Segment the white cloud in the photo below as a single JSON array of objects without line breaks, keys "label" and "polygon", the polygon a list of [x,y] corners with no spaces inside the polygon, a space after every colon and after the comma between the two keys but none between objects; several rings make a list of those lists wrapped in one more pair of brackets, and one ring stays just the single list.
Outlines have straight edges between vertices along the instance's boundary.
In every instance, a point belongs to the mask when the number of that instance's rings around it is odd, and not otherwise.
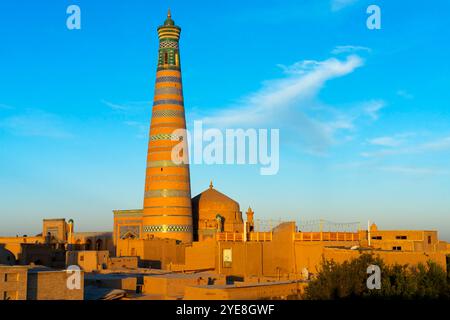
[{"label": "white cloud", "polygon": [[29,109],[24,114],[14,115],[6,118],[0,121],[0,128],[12,134],[22,136],[36,136],[54,138],[68,138],[74,136],[69,132],[68,132],[62,120],[58,115],[35,109]]},{"label": "white cloud", "polygon": [[399,96],[409,100],[414,98],[414,96],[408,92],[404,90],[399,90],[395,93]]},{"label": "white cloud", "polygon": [[101,100],[102,103],[112,110],[116,112],[123,113],[138,113],[142,111],[151,106],[151,103],[148,101],[134,101],[123,103],[115,103],[105,100]]},{"label": "white cloud", "polygon": [[205,123],[219,126],[254,125],[264,123],[271,119],[276,118],[285,111],[293,106],[298,106],[299,102],[303,102],[315,97],[322,88],[326,82],[334,78],[341,77],[348,74],[363,65],[363,60],[355,55],[351,55],[344,61],[333,58],[323,61],[315,61],[309,60],[298,62],[290,66],[284,67],[284,69],[289,75],[287,78],[274,80],[265,82],[264,87],[260,90],[243,98],[235,105],[211,117],[204,118]]},{"label": "white cloud", "polygon": [[408,167],[400,166],[391,166],[389,167],[380,167],[379,169],[383,171],[395,173],[405,174],[408,175],[446,175],[450,174],[450,171],[433,168]]},{"label": "white cloud", "polygon": [[286,74],[294,74],[292,75],[299,74],[304,74],[308,71],[312,70],[322,65],[323,65],[324,62],[319,61],[315,60],[302,60],[304,61],[300,61],[288,66],[281,64],[276,65],[281,68]]},{"label": "white cloud", "polygon": [[364,112],[374,120],[378,120],[379,118],[379,114],[380,110],[384,108],[386,105],[386,103],[382,100],[374,100],[367,102],[364,107]]},{"label": "white cloud", "polygon": [[367,47],[361,46],[346,45],[342,46],[337,46],[330,52],[335,55],[343,53],[350,53],[354,52],[361,51],[371,52],[371,49]]},{"label": "white cloud", "polygon": [[379,159],[371,159],[369,160],[348,162],[334,165],[333,167],[337,169],[352,170],[357,169],[358,171],[365,170],[369,172],[380,171],[399,174],[408,175],[422,176],[429,175],[450,175],[450,170],[441,168],[431,167],[403,166],[405,165],[380,165]]},{"label": "white cloud", "polygon": [[129,121],[125,121],[124,124],[130,127],[136,128],[138,131],[138,133],[136,135],[137,138],[147,138],[148,125],[147,125],[144,123],[138,121],[134,121],[128,120]]},{"label": "white cloud", "polygon": [[331,0],[331,10],[334,11],[338,11],[342,9],[351,5],[355,4],[358,0]]},{"label": "white cloud", "polygon": [[401,145],[403,141],[399,139],[392,137],[377,137],[379,138],[375,138],[368,141],[370,144],[375,145],[389,147],[395,147]]},{"label": "white cloud", "polygon": [[9,105],[4,104],[0,104],[0,109],[5,109],[10,110],[15,108]]},{"label": "white cloud", "polygon": [[105,100],[102,100],[101,102],[113,110],[117,111],[124,111],[129,109],[128,105],[127,107],[126,105],[113,103]]},{"label": "white cloud", "polygon": [[318,100],[318,95],[328,81],[348,75],[365,64],[363,59],[356,55],[350,55],[342,59],[330,58],[322,61],[312,60],[300,61],[289,66],[279,65],[287,76],[283,78],[264,82],[262,89],[245,96],[236,103],[228,107],[218,109],[202,117],[205,125],[221,128],[245,127],[262,128],[282,128],[282,135],[291,139],[293,143],[302,145],[304,151],[316,154],[325,154],[328,147],[336,143],[349,141],[347,132],[355,130],[355,121],[363,116],[368,116],[375,121],[378,117],[378,111],[385,105],[383,101],[369,101],[358,105],[357,110],[343,111],[338,108],[323,106]]},{"label": "white cloud", "polygon": [[450,150],[450,137],[446,137],[441,139],[426,143],[416,148],[417,151],[422,152],[428,152],[428,151],[432,152]]},{"label": "white cloud", "polygon": [[399,148],[384,149],[373,152],[365,152],[361,154],[364,157],[381,157],[394,155],[417,154],[421,154],[431,152],[437,152],[450,151],[450,137],[445,137],[433,141],[420,144],[416,144],[412,146],[407,147]]}]

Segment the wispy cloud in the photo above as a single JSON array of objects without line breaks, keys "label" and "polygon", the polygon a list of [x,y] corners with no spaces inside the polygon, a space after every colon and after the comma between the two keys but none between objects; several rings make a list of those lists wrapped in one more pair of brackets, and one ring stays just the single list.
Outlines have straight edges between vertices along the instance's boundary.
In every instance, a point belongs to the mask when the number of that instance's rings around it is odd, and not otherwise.
[{"label": "wispy cloud", "polygon": [[67,129],[62,119],[58,115],[35,109],[29,109],[24,113],[10,116],[0,121],[0,128],[12,134],[20,136],[30,136],[54,138],[62,139],[63,138],[69,138],[73,136]]},{"label": "wispy cloud", "polygon": [[408,139],[412,137],[417,136],[417,133],[413,132],[402,132],[404,133],[399,133],[392,136],[385,136],[377,137],[370,139],[366,141],[371,145],[386,147],[397,147],[401,145],[403,145],[408,142]]},{"label": "wispy cloud", "polygon": [[364,157],[381,157],[394,155],[417,154],[421,154],[431,152],[437,152],[450,151],[450,137],[445,137],[436,140],[411,146],[399,148],[384,149],[372,152],[365,152],[361,154]]},{"label": "wispy cloud", "polygon": [[[231,106],[221,108],[202,117],[205,124],[221,128],[240,127],[249,127],[282,128],[286,136],[295,137],[296,142],[303,144],[303,150],[315,154],[324,154],[326,149],[331,145],[336,143],[336,137],[347,131],[355,130],[355,121],[363,116],[367,116],[374,120],[378,119],[378,113],[386,104],[379,100],[364,102],[358,105],[358,110],[349,112],[343,111],[338,108],[324,106],[319,102],[318,95],[328,81],[348,75],[364,65],[364,60],[357,55],[350,55],[341,59],[331,58],[322,61],[314,60],[303,60],[287,66],[280,65],[286,77],[264,82],[261,89],[253,93],[248,94]],[[350,136],[346,135],[340,141],[348,141]]]},{"label": "wispy cloud", "polygon": [[113,111],[112,113],[118,116],[120,123],[132,128],[136,129],[136,137],[140,139],[147,138],[148,122],[143,122],[142,120],[143,118],[148,119],[142,115],[147,112],[148,117],[151,112],[151,101],[131,101],[120,103],[111,102],[104,99],[100,101],[111,110]]},{"label": "wispy cloud", "polygon": [[110,109],[116,112],[123,113],[138,113],[143,111],[147,108],[151,108],[151,102],[149,101],[132,101],[124,103],[116,103],[108,101],[103,99],[101,102],[102,103]]},{"label": "wispy cloud", "polygon": [[357,0],[331,0],[331,10],[334,11],[338,11],[342,9],[351,5],[352,5],[359,1]]},{"label": "wispy cloud", "polygon": [[131,127],[135,128],[139,131],[138,132],[136,135],[137,138],[147,138],[147,134],[148,126],[144,123],[137,121],[125,121],[124,124]]},{"label": "wispy cloud", "polygon": [[122,111],[128,110],[129,108],[128,106],[120,104],[113,103],[105,100],[101,100],[101,102],[111,109],[117,111],[117,110]]},{"label": "wispy cloud", "polygon": [[369,116],[374,120],[378,120],[380,115],[379,114],[380,112],[386,105],[385,101],[381,100],[373,100],[366,103],[365,104],[364,109],[365,113]]},{"label": "wispy cloud", "polygon": [[388,147],[395,147],[401,145],[403,141],[399,139],[392,137],[377,137],[379,138],[370,139],[368,142],[373,145],[383,146]]},{"label": "wispy cloud", "polygon": [[367,47],[361,46],[347,45],[343,45],[345,46],[337,46],[330,52],[335,55],[345,53],[352,53],[360,51],[371,52],[371,49]]},{"label": "wispy cloud", "polygon": [[397,95],[401,97],[409,100],[414,98],[414,96],[405,90],[398,90],[396,93]]},{"label": "wispy cloud", "polygon": [[203,119],[206,123],[225,127],[245,124],[250,125],[258,125],[274,118],[278,118],[280,114],[285,115],[283,112],[294,106],[298,106],[299,102],[304,102],[316,96],[326,82],[334,78],[341,77],[348,74],[363,65],[363,59],[353,54],[343,61],[333,58],[323,61],[319,61],[309,60],[298,62],[290,66],[284,66],[283,69],[288,77],[276,80],[266,81],[262,89],[243,98],[235,105],[210,117]]},{"label": "wispy cloud", "polygon": [[0,104],[0,109],[4,109],[11,110],[15,108],[9,105],[4,104]]},{"label": "wispy cloud", "polygon": [[409,167],[401,166],[389,166],[387,167],[380,167],[379,169],[382,171],[388,172],[397,173],[408,175],[421,175],[419,176],[428,175],[449,175],[450,171],[434,168]]},{"label": "wispy cloud", "polygon": [[421,177],[427,176],[438,175],[450,175],[450,170],[441,168],[433,167],[428,167],[409,165],[384,165],[380,163],[380,159],[367,159],[363,161],[355,161],[344,163],[337,164],[333,165],[333,169],[344,170],[349,170],[353,171],[356,170],[359,172],[364,171],[372,173],[375,172],[383,172],[402,175]]}]

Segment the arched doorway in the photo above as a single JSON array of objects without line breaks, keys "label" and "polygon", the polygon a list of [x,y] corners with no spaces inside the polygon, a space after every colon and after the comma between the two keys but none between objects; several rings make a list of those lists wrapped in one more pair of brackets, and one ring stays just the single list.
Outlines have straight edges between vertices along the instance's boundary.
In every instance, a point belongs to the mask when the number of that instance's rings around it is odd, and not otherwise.
[{"label": "arched doorway", "polygon": [[101,239],[97,239],[95,243],[95,250],[99,251],[103,249],[103,241]]},{"label": "arched doorway", "polygon": [[77,239],[75,243],[75,250],[82,250],[81,244],[81,240],[79,239]]},{"label": "arched doorway", "polygon": [[85,250],[92,250],[92,241],[89,239],[87,239],[85,243]]}]

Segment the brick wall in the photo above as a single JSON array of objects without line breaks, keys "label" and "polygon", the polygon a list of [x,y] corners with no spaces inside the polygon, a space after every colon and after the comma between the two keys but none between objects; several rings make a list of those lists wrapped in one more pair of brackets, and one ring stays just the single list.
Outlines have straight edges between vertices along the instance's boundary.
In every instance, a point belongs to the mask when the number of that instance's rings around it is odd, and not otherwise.
[{"label": "brick wall", "polygon": [[16,267],[18,266],[10,267],[0,266],[0,300],[27,300],[27,268],[23,267]]},{"label": "brick wall", "polygon": [[67,285],[67,280],[69,276],[74,275],[68,273],[65,271],[29,271],[27,283],[28,285],[27,292],[28,300],[84,300],[84,273],[80,271],[80,289],[76,289],[70,290]]}]

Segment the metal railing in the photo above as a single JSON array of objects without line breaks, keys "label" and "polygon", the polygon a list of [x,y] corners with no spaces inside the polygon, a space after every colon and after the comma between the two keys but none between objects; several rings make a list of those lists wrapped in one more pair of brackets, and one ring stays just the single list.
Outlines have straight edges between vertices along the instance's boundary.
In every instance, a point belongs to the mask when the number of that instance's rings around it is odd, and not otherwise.
[{"label": "metal railing", "polygon": [[[294,235],[294,241],[359,241],[359,234],[351,232],[295,232]],[[244,233],[222,232],[220,233],[216,233],[216,241],[222,241],[241,242],[245,241],[244,237],[245,237]],[[247,241],[253,241],[257,242],[272,241],[273,237],[273,232],[251,232],[247,234]]]},{"label": "metal railing", "polygon": [[[216,240],[219,241],[235,241],[233,242],[239,241],[241,242],[245,240],[244,238],[244,234],[242,233],[223,232],[219,233],[216,233]],[[247,241],[271,241],[272,239],[272,232],[251,232],[247,234]]]},{"label": "metal railing", "polygon": [[242,233],[224,232],[219,232],[221,233],[216,233],[216,240],[219,241],[240,241],[240,242],[244,241],[244,234]]},{"label": "metal railing", "polygon": [[299,232],[294,234],[294,241],[359,241],[359,234],[351,232]]},{"label": "metal railing", "polygon": [[248,234],[248,241],[272,241],[272,232],[252,232]]}]

